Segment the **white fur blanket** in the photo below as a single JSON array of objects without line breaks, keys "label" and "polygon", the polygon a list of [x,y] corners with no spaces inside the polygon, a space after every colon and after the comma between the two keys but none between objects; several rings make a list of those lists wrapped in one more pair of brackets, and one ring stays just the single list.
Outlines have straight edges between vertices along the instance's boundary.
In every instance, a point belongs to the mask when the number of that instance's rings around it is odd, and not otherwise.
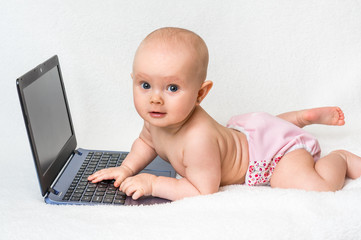
[{"label": "white fur blanket", "polygon": [[[14,160],[25,152],[19,152],[14,159],[1,169],[0,194],[0,206],[1,210],[0,221],[0,239],[46,239],[50,237],[54,239],[182,239],[361,239],[361,179],[355,180],[348,180],[343,190],[334,193],[330,192],[323,193],[298,190],[291,190],[273,189],[269,187],[249,187],[242,185],[234,185],[221,188],[217,194],[188,198],[174,202],[159,205],[122,207],[118,206],[58,206],[45,204],[41,198],[31,157],[24,157],[25,162],[20,165]],[[10,187],[10,182],[14,183],[15,187]]]}]

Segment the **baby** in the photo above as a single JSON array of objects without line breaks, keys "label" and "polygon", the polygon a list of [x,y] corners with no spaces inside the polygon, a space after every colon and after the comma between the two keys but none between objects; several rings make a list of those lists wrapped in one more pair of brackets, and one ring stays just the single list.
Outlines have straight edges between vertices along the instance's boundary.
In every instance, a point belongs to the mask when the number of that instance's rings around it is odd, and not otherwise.
[{"label": "baby", "polygon": [[[114,185],[134,199],[144,196],[151,195],[172,200],[177,200],[186,197],[217,192],[220,186],[245,183],[251,186],[269,184],[273,187],[282,188],[294,188],[317,191],[336,191],[343,187],[346,176],[355,179],[361,176],[361,158],[345,150],[334,151],[320,159],[320,148],[316,139],[301,128],[310,124],[344,125],[345,121],[343,111],[337,107],[327,107],[284,113],[276,117],[265,113],[252,113],[233,117],[225,127],[217,123],[200,105],[212,87],[212,82],[206,80],[208,61],[208,51],[205,42],[196,34],[188,30],[177,28],[161,28],[151,33],[142,41],[135,54],[132,73],[134,102],[137,112],[144,120],[144,125],[139,137],[134,142],[130,152],[120,167],[104,169],[93,174],[87,179],[94,183],[104,180],[115,179]],[[144,173],[136,175],[158,155],[170,163],[182,178],[159,177]]]}]

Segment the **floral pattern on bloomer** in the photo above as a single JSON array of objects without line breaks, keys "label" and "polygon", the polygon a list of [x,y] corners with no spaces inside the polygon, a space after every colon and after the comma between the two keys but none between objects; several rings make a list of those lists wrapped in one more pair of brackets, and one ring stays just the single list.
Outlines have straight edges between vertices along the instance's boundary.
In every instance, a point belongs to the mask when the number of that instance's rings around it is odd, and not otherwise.
[{"label": "floral pattern on bloomer", "polygon": [[264,185],[269,183],[272,175],[276,166],[280,160],[283,156],[282,154],[281,156],[277,156],[271,159],[271,160],[251,161],[248,170],[248,175],[246,180],[246,184],[250,186],[260,185]]}]

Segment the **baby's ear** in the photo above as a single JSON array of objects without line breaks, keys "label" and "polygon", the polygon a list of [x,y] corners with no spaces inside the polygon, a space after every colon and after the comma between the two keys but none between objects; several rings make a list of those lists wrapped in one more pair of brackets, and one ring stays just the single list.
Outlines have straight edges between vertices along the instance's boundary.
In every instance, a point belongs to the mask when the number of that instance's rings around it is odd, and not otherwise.
[{"label": "baby's ear", "polygon": [[208,80],[204,82],[203,83],[201,86],[200,90],[198,91],[197,102],[196,104],[199,105],[209,92],[211,89],[213,85],[213,82]]}]

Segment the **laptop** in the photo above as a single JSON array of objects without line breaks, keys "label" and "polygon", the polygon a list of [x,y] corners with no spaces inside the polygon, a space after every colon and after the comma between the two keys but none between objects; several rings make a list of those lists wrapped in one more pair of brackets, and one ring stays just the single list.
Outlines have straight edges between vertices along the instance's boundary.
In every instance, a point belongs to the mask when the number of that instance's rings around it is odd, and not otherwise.
[{"label": "laptop", "polygon": [[[51,204],[65,204],[88,205],[108,204],[117,205],[146,205],[169,202],[169,200],[153,197],[143,197],[138,200],[133,200],[113,185],[114,181],[105,181],[95,184],[87,181],[88,176],[97,171],[104,168],[120,166],[128,152],[124,151],[107,151],[78,148],[75,134],[62,76],[58,56],[55,55],[17,79],[16,82],[24,119],[35,165],[41,191],[46,203]],[[157,156],[142,172],[149,173],[159,176],[176,177],[176,172],[169,164]]]}]

